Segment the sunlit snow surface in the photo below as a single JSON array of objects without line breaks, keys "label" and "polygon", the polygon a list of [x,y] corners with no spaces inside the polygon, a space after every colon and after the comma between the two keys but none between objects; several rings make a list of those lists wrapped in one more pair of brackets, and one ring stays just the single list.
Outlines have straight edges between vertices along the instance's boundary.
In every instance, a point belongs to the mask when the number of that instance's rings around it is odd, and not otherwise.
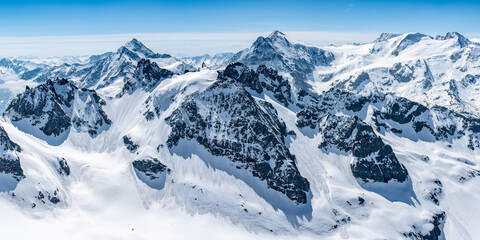
[{"label": "sunlit snow surface", "polygon": [[[288,239],[401,239],[416,226],[423,234],[434,228],[427,220],[435,213],[446,211],[446,219],[443,230],[445,239],[474,239],[480,235],[479,223],[480,177],[469,174],[480,165],[480,151],[467,149],[465,139],[455,140],[451,143],[422,140],[407,135],[400,137],[389,132],[380,135],[385,143],[391,145],[400,162],[406,166],[410,177],[408,185],[398,187],[408,194],[394,195],[388,193],[393,185],[360,185],[351,172],[352,156],[323,152],[318,147],[322,137],[316,131],[306,132],[297,128],[295,111],[278,103],[267,94],[253,96],[271,102],[288,129],[296,133],[286,140],[290,150],[296,157],[299,172],[310,182],[311,198],[309,214],[299,214],[295,222],[275,207],[271,199],[261,198],[259,192],[269,189],[255,188],[245,179],[234,177],[234,173],[221,169],[203,147],[193,142],[181,145],[189,148],[185,155],[177,154],[165,145],[171,128],[165,121],[189,94],[204,90],[217,79],[217,71],[204,69],[199,72],[188,73],[163,80],[151,93],[137,91],[119,98],[110,97],[119,91],[118,84],[99,91],[108,100],[104,110],[112,122],[111,127],[94,138],[72,128],[65,140],[58,146],[53,146],[17,129],[7,121],[0,121],[12,140],[22,147],[23,151],[18,154],[26,178],[21,180],[13,191],[0,192],[0,203],[2,235],[17,239],[44,238],[62,239]],[[444,93],[445,83],[452,78],[458,79],[459,70],[441,60],[457,50],[453,41],[447,40],[441,44],[435,39],[426,39],[424,45],[407,48],[396,58],[387,51],[371,56],[370,51],[375,43],[357,46],[327,47],[336,57],[331,67],[317,67],[311,84],[318,93],[328,90],[343,80],[367,70],[372,80],[356,89],[363,93],[378,88],[429,105],[449,105],[449,95]],[[415,62],[425,58],[433,75],[442,77],[426,92],[405,83],[394,83],[385,87],[375,71],[383,67],[391,67],[398,62]],[[171,170],[159,186],[153,188],[140,179],[132,166],[134,159],[156,157]],[[466,110],[478,111],[477,85],[470,88],[462,88],[463,96],[472,96],[472,107],[465,105]],[[442,182],[442,194],[439,207],[429,199],[429,191],[435,187],[436,178]],[[62,202],[55,204],[47,201],[43,204],[38,197],[38,191],[53,194],[56,190]],[[10,91],[18,92],[32,82],[11,81],[5,77],[0,86],[16,86]],[[58,158],[66,158],[72,172],[68,177],[58,173]],[[151,102],[160,107],[160,116],[148,122],[143,114],[151,107]],[[126,134],[141,147],[134,153],[128,151],[121,140]],[[402,36],[376,45],[394,45]],[[5,184],[2,188],[9,191],[13,185]],[[323,80],[322,76],[330,75],[330,80]],[[361,114],[368,116],[368,109]]]}]

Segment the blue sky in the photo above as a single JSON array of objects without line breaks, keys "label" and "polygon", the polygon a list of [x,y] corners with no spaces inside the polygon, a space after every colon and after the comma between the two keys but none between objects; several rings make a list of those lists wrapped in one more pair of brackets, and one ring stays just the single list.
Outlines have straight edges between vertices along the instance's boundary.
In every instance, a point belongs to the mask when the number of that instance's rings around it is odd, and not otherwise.
[{"label": "blue sky", "polygon": [[[308,0],[286,1],[253,1],[249,0],[237,1],[152,1],[144,0],[130,1],[92,0],[80,1],[76,0],[64,1],[36,1],[32,0],[14,1],[0,1],[0,27],[1,37],[8,39],[54,36],[119,35],[126,37],[139,34],[170,33],[192,33],[196,34],[209,33],[264,33],[277,29],[285,32],[360,33],[359,39],[352,35],[352,41],[361,41],[367,36],[384,32],[421,32],[433,35],[440,34],[450,31],[457,31],[472,37],[480,37],[480,1],[367,1],[312,1]],[[178,51],[182,49],[167,49],[165,51]],[[3,44],[0,40],[0,51]]]}]

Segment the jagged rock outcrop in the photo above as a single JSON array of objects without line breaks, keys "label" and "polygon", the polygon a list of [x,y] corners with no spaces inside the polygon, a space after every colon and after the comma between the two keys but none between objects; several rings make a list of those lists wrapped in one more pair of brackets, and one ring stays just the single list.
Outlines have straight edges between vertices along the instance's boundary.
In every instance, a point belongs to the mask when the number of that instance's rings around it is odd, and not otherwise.
[{"label": "jagged rock outcrop", "polygon": [[[236,55],[242,62],[233,61],[216,73],[206,61],[211,56],[201,56],[199,72],[173,77],[178,72],[166,67],[176,63],[181,72],[189,71],[171,56],[156,54],[134,39],[115,53],[91,57],[88,64],[69,63],[53,74],[77,74],[74,81],[92,80],[95,87],[110,86],[100,91],[109,105],[104,105],[99,95],[88,90],[77,88],[61,80],[46,82],[35,88],[29,88],[14,101],[5,116],[24,133],[17,131],[9,123],[3,124],[13,139],[24,147],[23,151],[0,130],[0,146],[6,146],[0,156],[0,191],[27,210],[31,206],[50,210],[91,198],[107,204],[112,189],[121,197],[134,193],[136,197],[115,205],[122,207],[137,201],[139,206],[155,206],[175,209],[179,207],[193,213],[208,213],[262,234],[269,230],[277,235],[332,237],[337,232],[342,238],[376,238],[440,239],[444,236],[469,236],[473,231],[469,221],[475,209],[471,208],[479,197],[473,189],[480,178],[478,151],[480,147],[480,118],[471,109],[478,108],[477,90],[480,78],[477,59],[480,55],[476,43],[454,33],[434,39],[422,34],[383,34],[373,43],[324,47],[332,53],[287,38],[277,31],[267,38],[259,38],[252,47]],[[108,119],[96,108],[89,108],[102,105],[117,123],[93,140],[87,134],[74,132],[75,126],[87,133],[99,118],[104,125]],[[28,71],[19,68],[18,74],[29,77],[44,73],[44,68]],[[450,213],[455,217],[443,234],[443,224]],[[47,139],[48,143],[34,143],[29,134]],[[86,194],[72,193],[78,180]],[[117,162],[125,162],[132,176],[126,175],[124,164],[108,169]],[[101,186],[88,178],[103,180]],[[70,137],[64,145],[60,142],[65,136]],[[118,183],[127,184],[127,188],[118,188]],[[396,212],[402,212],[402,220],[397,217]]]},{"label": "jagged rock outcrop", "polygon": [[324,118],[320,131],[323,137],[322,141],[318,147],[326,152],[332,149],[330,148],[335,148],[343,152],[351,154],[355,158],[351,165],[351,169],[354,176],[364,182],[382,182],[386,183],[393,179],[399,182],[405,182],[408,178],[408,173],[406,169],[398,160],[393,152],[391,146],[385,144],[380,137],[376,135],[372,127],[368,125],[355,116],[342,116],[328,115]]},{"label": "jagged rock outcrop", "polygon": [[270,92],[274,98],[284,105],[287,106],[293,102],[293,96],[289,82],[281,76],[274,70],[263,65],[259,66],[256,70],[251,69],[241,63],[237,62],[238,63],[229,64],[224,71],[219,72],[218,79],[225,81],[229,79],[241,84],[243,87],[247,87],[260,94],[266,92]]},{"label": "jagged rock outcrop", "polygon": [[59,174],[66,176],[69,176],[71,172],[70,168],[68,164],[68,163],[65,158],[62,158],[58,160],[58,167],[57,172],[58,170]]},{"label": "jagged rock outcrop", "polygon": [[364,72],[360,72],[360,73],[353,76],[351,76],[347,79],[341,81],[335,85],[335,88],[342,89],[347,89],[353,91],[362,91],[363,87],[370,82],[371,82],[370,76],[368,73]]},{"label": "jagged rock outcrop", "polygon": [[434,39],[441,40],[456,39],[457,42],[460,47],[462,48],[466,47],[471,44],[471,41],[467,38],[457,32],[449,32],[444,35],[446,36],[438,36]]},{"label": "jagged rock outcrop", "polygon": [[[39,191],[36,197],[35,197],[40,203],[44,204],[48,203],[46,201],[47,199],[50,203],[55,205],[56,204],[60,203],[61,201],[58,189],[57,189],[53,191],[53,194],[48,191]],[[32,208],[33,208],[37,205],[33,203]]]},{"label": "jagged rock outcrop", "polygon": [[443,194],[443,186],[442,182],[438,179],[435,179],[432,184],[433,186],[428,192],[428,199],[438,206],[440,203],[441,198],[442,200]]},{"label": "jagged rock outcrop", "polygon": [[274,31],[267,38],[260,37],[253,43],[251,47],[240,52],[234,55],[230,61],[231,63],[236,62],[240,62],[250,67],[255,68],[259,66],[264,65],[277,71],[291,74],[295,83],[305,86],[304,82],[309,74],[313,72],[316,67],[321,66],[328,66],[335,58],[333,54],[322,49],[290,40],[282,33],[278,31]]},{"label": "jagged rock outcrop", "polygon": [[[16,154],[22,151],[19,145],[18,145],[10,139],[7,133],[4,128],[0,125],[0,175],[6,175],[6,178],[1,177],[4,181],[0,183],[0,191],[9,191],[15,189],[17,183],[25,177],[23,170],[20,163],[20,159]],[[11,180],[7,180],[7,178]]]},{"label": "jagged rock outcrop", "polygon": [[191,72],[196,71],[196,68],[168,54],[159,54],[152,51],[135,38],[120,47],[116,52],[109,52],[99,55],[93,55],[84,63],[74,63],[72,64],[66,63],[48,68],[34,69],[23,74],[22,79],[29,80],[35,80],[39,82],[43,82],[47,79],[62,78],[74,79],[78,86],[95,89],[107,87],[118,81],[122,82],[126,82],[133,78],[136,68],[138,62],[143,59],[149,59],[156,62],[175,74],[183,74],[186,72]]},{"label": "jagged rock outcrop", "polygon": [[475,75],[467,74],[466,76],[465,74],[465,78],[464,76],[461,81],[464,86],[468,86],[470,84],[475,84],[480,81],[480,74]]},{"label": "jagged rock outcrop", "polygon": [[158,85],[163,79],[168,78],[174,75],[174,73],[168,70],[160,68],[156,63],[151,61],[148,59],[141,59],[138,63],[136,69],[134,73],[134,77],[125,82],[122,92],[118,95],[120,96],[125,93],[131,93],[138,89],[141,89],[145,91],[150,91]]},{"label": "jagged rock outcrop", "polygon": [[432,88],[432,84],[435,80],[431,71],[426,61],[424,59],[423,61],[417,60],[418,61],[401,63],[401,62],[396,63],[390,68],[388,70],[389,75],[396,81],[400,83],[418,83],[423,89],[428,90]]},{"label": "jagged rock outcrop", "polygon": [[11,71],[16,74],[22,75],[32,70],[29,69],[33,66],[38,68],[42,68],[47,67],[44,65],[31,63],[31,62],[21,60],[13,59],[2,58],[1,60],[0,58],[0,67],[4,69],[4,71]]},{"label": "jagged rock outcrop", "polygon": [[105,113],[102,108],[106,103],[95,91],[86,89],[80,89],[64,78],[55,80],[48,80],[34,88],[27,87],[24,93],[19,94],[16,98],[11,101],[4,114],[16,126],[41,138],[47,137],[51,140],[58,137],[61,138],[68,134],[70,127],[74,128],[79,132],[86,132],[93,138],[103,131],[109,128],[111,122]]},{"label": "jagged rock outcrop", "polygon": [[165,186],[166,175],[172,171],[168,167],[161,163],[158,159],[154,158],[148,158],[146,159],[141,159],[133,161],[132,164],[135,172],[138,178],[143,182],[152,188],[160,190]]},{"label": "jagged rock outcrop", "polygon": [[135,160],[132,164],[135,169],[143,173],[147,176],[152,180],[153,180],[159,177],[157,175],[166,171],[168,172],[171,171],[171,170],[161,163],[158,159],[154,158],[150,159]]},{"label": "jagged rock outcrop", "polygon": [[426,233],[422,233],[422,229],[417,226],[413,226],[412,225],[413,229],[411,232],[407,233],[404,234],[405,237],[409,237],[410,239],[419,240],[439,240],[442,235],[444,236],[443,231],[443,223],[444,225],[446,219],[446,215],[445,212],[440,212],[442,213],[435,214],[429,222],[429,224],[433,224],[433,228],[430,231]]},{"label": "jagged rock outcrop", "polygon": [[414,69],[408,65],[407,65],[400,63],[395,63],[389,70],[389,74],[396,80],[400,82],[409,82],[413,80],[414,78]]},{"label": "jagged rock outcrop", "polygon": [[307,203],[307,193],[310,189],[308,180],[302,177],[296,166],[295,159],[286,146],[284,139],[287,135],[286,126],[278,117],[276,110],[272,105],[264,101],[254,99],[243,86],[244,82],[236,78],[222,78],[234,73],[232,67],[226,72],[220,73],[218,81],[202,92],[195,93],[189,96],[166,120],[172,129],[167,142],[169,149],[179,144],[181,139],[194,140],[207,149],[212,155],[225,157],[229,159],[232,167],[249,171],[254,177],[266,182],[268,187],[286,195],[290,199],[299,205]]},{"label": "jagged rock outcrop", "polygon": [[340,113],[353,116],[364,117],[362,110],[372,107],[371,121],[373,120],[371,124],[377,131],[389,131],[397,135],[409,138],[413,140],[420,139],[426,141],[439,141],[452,142],[453,139],[459,139],[465,137],[468,139],[468,148],[473,149],[480,147],[480,119],[474,118],[453,112],[441,107],[434,107],[430,109],[423,105],[404,98],[376,93],[363,96],[354,93],[336,89],[333,89],[319,96],[302,90],[299,94],[299,100],[297,105],[302,108],[297,113],[297,126],[301,128],[308,127],[315,129],[320,121],[329,113],[335,114]]},{"label": "jagged rock outcrop", "polygon": [[[452,142],[453,139],[459,139],[465,137],[468,139],[468,147],[473,150],[480,147],[480,119],[472,118],[455,113],[444,108],[435,107],[430,109],[420,104],[404,98],[386,97],[384,104],[384,108],[377,110],[373,115],[377,128],[382,128],[387,129],[400,136],[410,136],[414,135],[416,139],[421,139],[427,141],[439,141]],[[425,133],[429,133],[431,137],[427,137]]]},{"label": "jagged rock outcrop", "polygon": [[381,34],[378,38],[373,41],[375,42],[379,42],[386,41],[392,38],[400,36],[402,34],[388,33],[381,33]]},{"label": "jagged rock outcrop", "polygon": [[125,146],[130,152],[134,152],[138,149],[139,145],[132,141],[130,137],[128,136],[123,136],[123,138],[122,139]]}]

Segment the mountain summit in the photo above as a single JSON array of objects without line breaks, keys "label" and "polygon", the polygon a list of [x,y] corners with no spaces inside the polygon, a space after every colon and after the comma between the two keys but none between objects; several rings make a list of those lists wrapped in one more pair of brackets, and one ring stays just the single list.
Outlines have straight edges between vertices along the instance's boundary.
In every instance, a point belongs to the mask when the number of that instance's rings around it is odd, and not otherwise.
[{"label": "mountain summit", "polygon": [[277,41],[278,39],[285,40],[287,39],[285,38],[287,38],[285,34],[277,30],[274,30],[267,38],[272,40],[273,41]]},{"label": "mountain summit", "polygon": [[124,47],[137,54],[141,58],[172,58],[172,56],[168,54],[159,54],[154,52],[150,49],[148,48],[141,42],[135,38],[132,39],[132,40],[126,43],[123,47]]},{"label": "mountain summit", "polygon": [[262,37],[258,37],[251,47],[240,52],[233,56],[230,62],[241,62],[253,68],[263,65],[276,69],[278,71],[291,74],[296,84],[303,85],[306,80],[316,67],[321,66],[327,66],[335,59],[333,54],[319,48],[312,46],[303,44],[296,41],[290,41],[286,35],[279,31],[275,30],[266,38]]},{"label": "mountain summit", "polygon": [[34,80],[41,83],[47,79],[64,78],[68,78],[75,82],[78,86],[83,87],[94,88],[98,90],[109,87],[108,92],[117,92],[112,94],[113,95],[120,91],[124,82],[132,78],[138,62],[143,59],[149,59],[156,62],[159,66],[177,74],[196,71],[196,68],[168,54],[160,54],[154,52],[134,37],[133,39],[122,46],[115,52],[109,52],[99,55],[90,56],[86,63],[67,64],[51,67],[38,68],[28,71],[23,74],[25,80]]},{"label": "mountain summit", "polygon": [[436,39],[443,40],[452,39],[456,39],[459,45],[459,46],[463,48],[468,46],[471,42],[470,40],[459,33],[457,32],[449,32],[444,36],[437,36]]},{"label": "mountain summit", "polygon": [[[320,47],[297,41],[278,31],[258,37],[250,47],[235,54],[207,55],[179,60],[169,55],[156,54],[134,38],[115,52],[92,56],[85,62],[42,68],[38,76],[66,76],[35,82],[11,99],[0,123],[0,209],[7,213],[23,213],[5,217],[3,223],[45,219],[63,232],[71,232],[70,221],[89,226],[94,223],[123,237],[158,237],[157,224],[166,224],[162,237],[184,235],[183,231],[167,232],[172,223],[180,223],[187,231],[200,227],[197,222],[206,221],[210,232],[230,230],[243,234],[239,238],[301,238],[306,237],[326,239],[473,239],[477,234],[480,170],[480,47],[456,32],[435,38],[421,33],[383,34],[372,43]],[[22,74],[33,65],[13,59],[0,62],[1,74]],[[23,231],[14,231],[15,237]]]}]

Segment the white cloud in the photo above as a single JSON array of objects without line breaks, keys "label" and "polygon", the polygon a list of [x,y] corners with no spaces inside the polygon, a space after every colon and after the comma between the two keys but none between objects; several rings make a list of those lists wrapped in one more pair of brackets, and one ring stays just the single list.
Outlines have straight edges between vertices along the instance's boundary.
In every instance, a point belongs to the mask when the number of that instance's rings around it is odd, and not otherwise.
[{"label": "white cloud", "polygon": [[[9,56],[43,56],[86,55],[103,53],[107,51],[114,51],[128,41],[135,37],[141,41],[148,47],[157,52],[162,53],[196,55],[207,53],[230,52],[235,52],[247,47],[259,36],[266,36],[270,33],[262,32],[241,32],[239,33],[145,33],[123,34],[95,35],[67,36],[47,36],[25,37],[0,37],[0,55],[4,57]],[[317,45],[340,44],[356,42],[369,42],[376,38],[379,34],[373,33],[347,32],[321,32],[317,31],[305,32],[298,31],[294,32],[285,32],[290,37]]]}]

